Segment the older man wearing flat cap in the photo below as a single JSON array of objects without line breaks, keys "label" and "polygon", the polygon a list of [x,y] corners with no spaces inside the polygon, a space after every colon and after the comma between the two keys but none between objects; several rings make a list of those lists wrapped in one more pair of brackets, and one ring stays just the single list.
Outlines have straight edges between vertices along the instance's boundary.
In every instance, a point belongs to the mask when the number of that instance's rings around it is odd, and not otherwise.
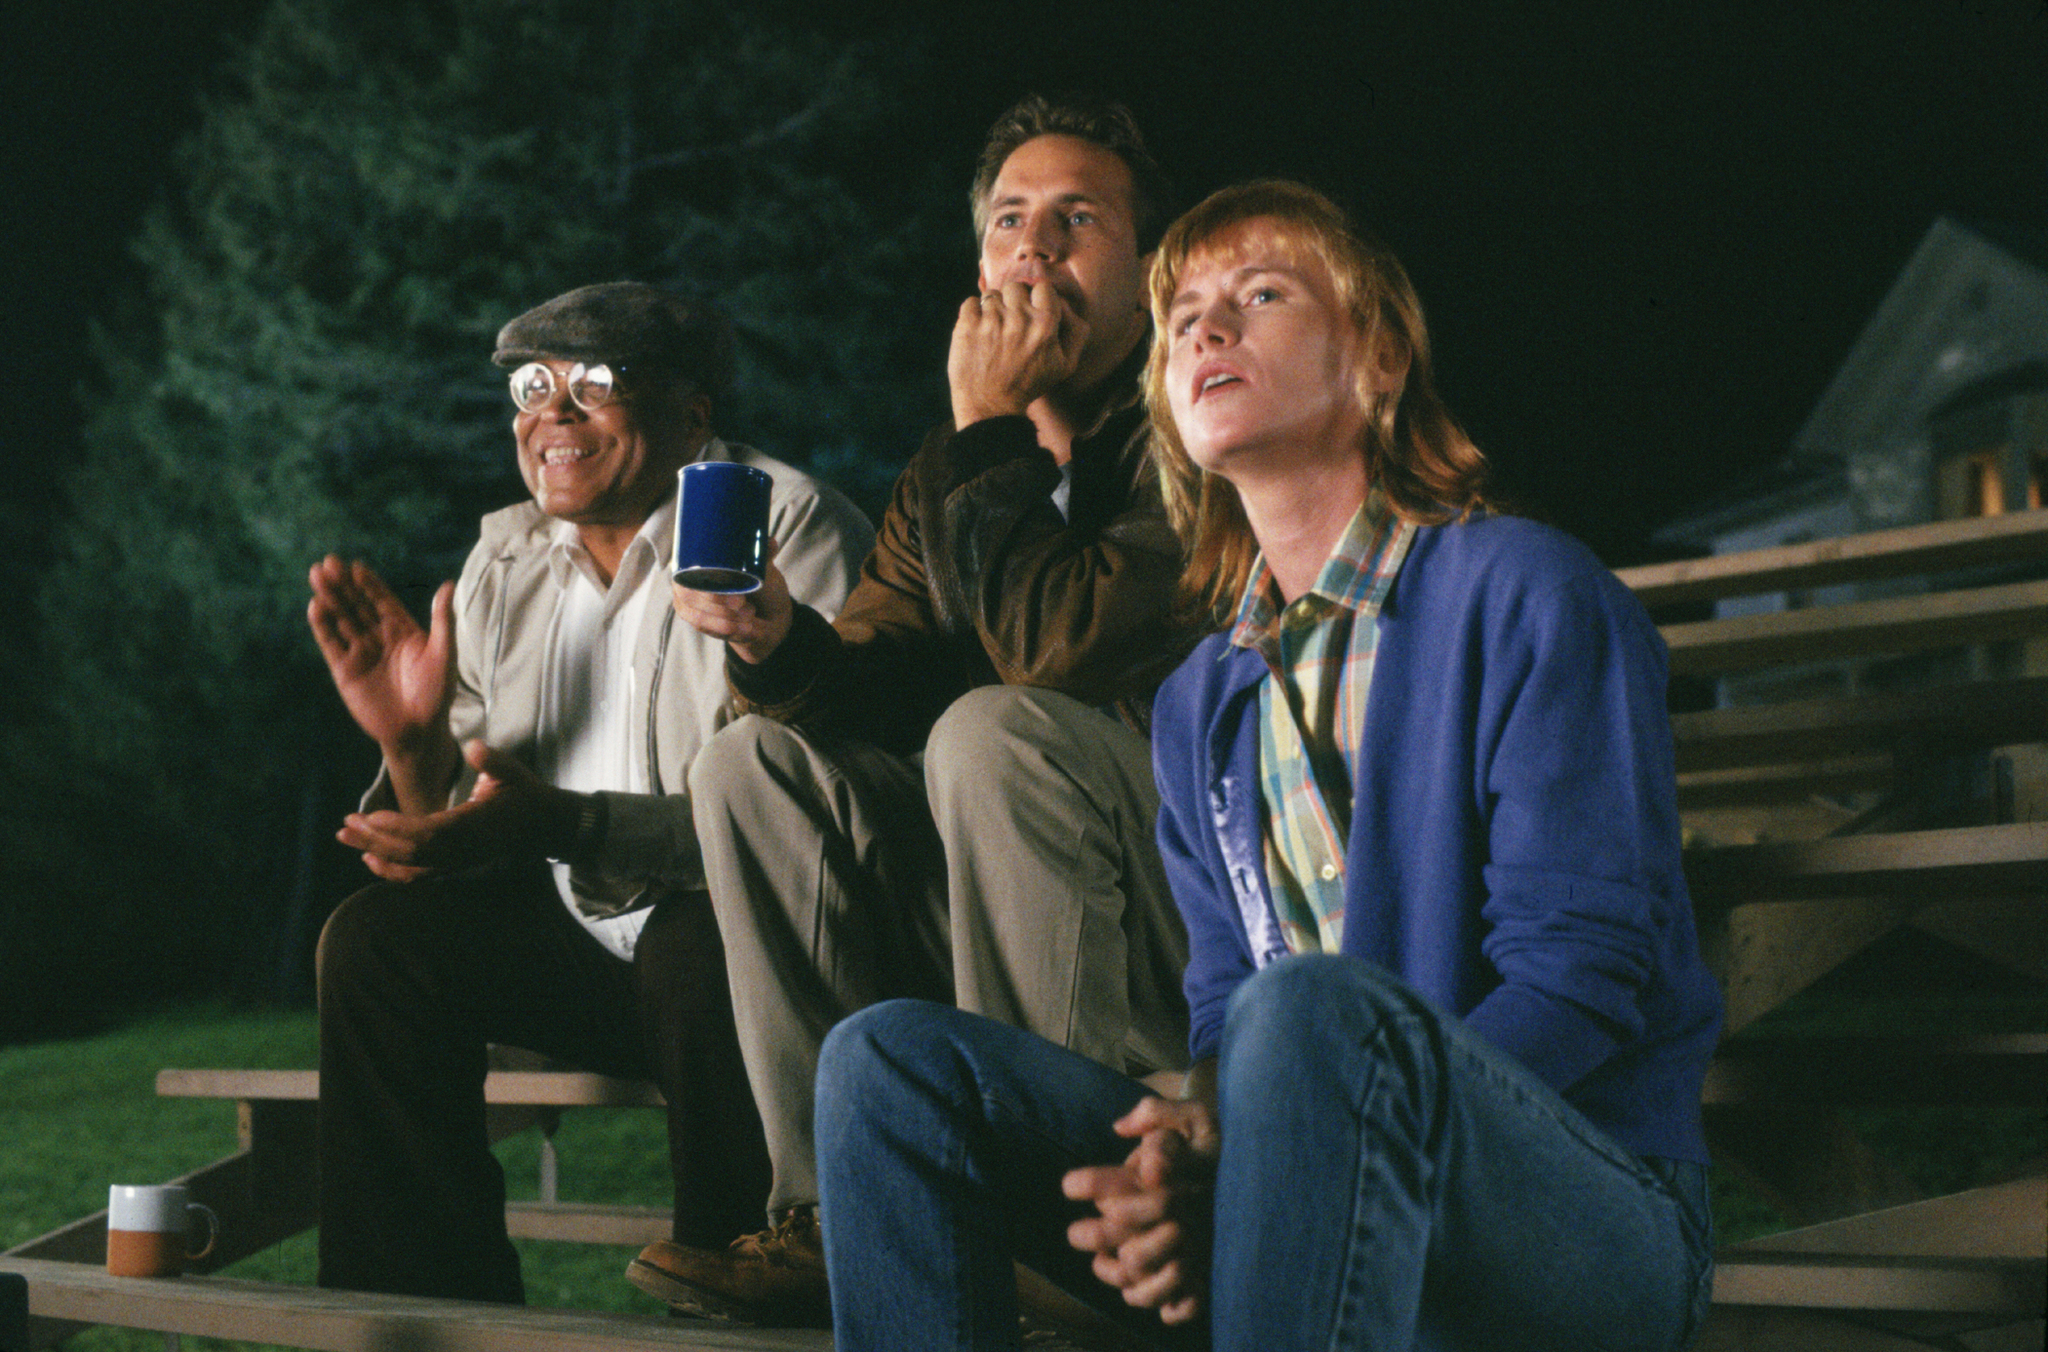
[{"label": "older man wearing flat cap", "polygon": [[837,491],[712,431],[732,370],[731,329],[711,308],[635,282],[571,290],[503,327],[492,360],[511,371],[518,466],[533,499],[488,515],[459,580],[438,589],[424,630],[368,565],[330,556],[311,568],[310,626],[349,711],[383,751],[383,773],[338,834],[382,880],[338,907],[320,940],[320,1277],[322,1286],[514,1302],[523,1298],[518,1259],[505,1233],[503,1176],[487,1145],[482,1088],[487,1043],[523,1046],[600,1072],[652,1078],[667,1100],[677,1242],[716,1246],[760,1225],[769,1179],[765,1147],[735,1035],[722,949],[704,886],[686,781],[691,758],[729,715],[724,645],[674,620],[667,577],[679,468],[696,460],[735,460],[768,473],[777,566],[811,605],[836,611],[873,539],[868,521]]}]

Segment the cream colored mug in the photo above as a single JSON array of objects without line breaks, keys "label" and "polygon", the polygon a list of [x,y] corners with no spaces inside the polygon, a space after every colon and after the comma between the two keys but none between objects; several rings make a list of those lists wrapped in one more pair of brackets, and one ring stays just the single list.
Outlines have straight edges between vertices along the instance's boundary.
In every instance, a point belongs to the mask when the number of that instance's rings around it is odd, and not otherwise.
[{"label": "cream colored mug", "polygon": [[[186,1186],[172,1185],[112,1185],[108,1199],[107,1268],[111,1275],[135,1277],[165,1277],[181,1275],[187,1262],[204,1258],[213,1251],[220,1231],[217,1214],[204,1204],[191,1202]],[[195,1251],[188,1247],[194,1212],[206,1219],[207,1237],[204,1246]]]}]

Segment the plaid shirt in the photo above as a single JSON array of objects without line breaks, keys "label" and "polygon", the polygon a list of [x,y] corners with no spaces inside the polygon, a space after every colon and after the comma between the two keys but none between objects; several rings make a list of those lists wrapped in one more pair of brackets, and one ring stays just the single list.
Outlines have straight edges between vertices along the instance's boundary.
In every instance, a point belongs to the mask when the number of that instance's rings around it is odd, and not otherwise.
[{"label": "plaid shirt", "polygon": [[1340,948],[1344,915],[1345,849],[1377,638],[1376,617],[1413,538],[1414,527],[1395,518],[1376,489],[1359,508],[1310,590],[1283,608],[1264,555],[1255,562],[1229,641],[1262,655],[1270,675],[1260,686],[1260,782],[1265,809],[1264,850],[1268,879],[1283,936],[1292,952],[1336,952]]}]

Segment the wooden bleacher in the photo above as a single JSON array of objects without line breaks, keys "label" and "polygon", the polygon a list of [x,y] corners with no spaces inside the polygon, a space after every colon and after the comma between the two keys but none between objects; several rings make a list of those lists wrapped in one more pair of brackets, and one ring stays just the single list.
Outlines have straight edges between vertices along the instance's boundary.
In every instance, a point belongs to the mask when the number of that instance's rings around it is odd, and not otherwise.
[{"label": "wooden bleacher", "polygon": [[[1798,1228],[1722,1249],[1705,1352],[2039,1352],[2048,1252],[2048,1160],[1956,1195],[1926,1198],[1858,1137],[1843,1109],[1877,1103],[2006,1103],[2048,1108],[2048,1002],[2027,1028],[1756,1037],[1775,1010],[1888,934],[1909,926],[2035,981],[2048,981],[2048,580],[2048,511],[1626,570],[1621,575],[1652,610],[1738,596],[1881,581],[1898,593],[1825,606],[1664,624],[1674,675],[1701,677],[1772,668],[1813,669],[1842,688],[1673,717],[1690,875],[1706,947],[1728,995],[1727,1037],[1709,1073],[1704,1104],[1718,1164],[1739,1174]],[[481,1352],[572,1345],[603,1349],[827,1349],[829,1334],[725,1329],[708,1323],[332,1293],[201,1275],[170,1283],[107,1278],[102,1213],[0,1255],[0,1270],[28,1276],[36,1347],[81,1324],[104,1323],[314,1348]],[[163,1071],[158,1092],[237,1100],[241,1150],[183,1180],[222,1215],[230,1241],[203,1266],[208,1272],[312,1225],[313,1072]],[[658,1105],[651,1086],[570,1072],[504,1068],[486,1079],[494,1137],[549,1122],[565,1107]],[[551,1147],[543,1147],[541,1200],[507,1208],[514,1235],[635,1245],[666,1233],[661,1211],[564,1203],[554,1192]],[[1885,664],[1902,654],[1962,648],[1977,654],[1941,685],[1887,684]],[[2004,791],[1957,795],[1955,767],[1988,759],[2008,767]],[[1899,590],[1912,577],[1934,579],[1923,592]]]},{"label": "wooden bleacher", "polygon": [[2048,1110],[2048,1000],[2028,1027],[1987,1034],[1937,1028],[1821,1036],[1755,1036],[1789,1000],[1902,926],[1932,935],[2000,968],[2048,981],[2048,813],[2041,778],[2048,714],[2048,512],[2027,512],[1629,570],[1620,574],[1652,611],[1757,594],[1881,584],[1842,602],[1663,624],[1674,676],[1739,678],[1727,686],[1752,696],[1778,671],[1794,696],[1673,716],[1689,875],[1706,948],[1728,995],[1727,1033],[1708,1080],[1704,1103],[1714,1156],[1799,1228],[1722,1248],[1705,1348],[1713,1352],[1873,1352],[1934,1347],[1999,1352],[2039,1349],[2048,1254],[2048,1161],[2034,1159],[2019,1176],[1947,1197],[1921,1198],[1901,1172],[1860,1138],[1844,1108],[1906,1104],[2020,1104]]},{"label": "wooden bleacher", "polygon": [[[377,1349],[408,1348],[506,1350],[572,1345],[611,1349],[829,1349],[830,1336],[816,1332],[735,1330],[696,1320],[604,1315],[374,1296],[210,1276],[317,1223],[314,1189],[317,1071],[165,1070],[155,1082],[159,1095],[235,1100],[239,1150],[178,1180],[221,1217],[221,1238],[214,1251],[179,1282],[111,1278],[104,1272],[106,1215],[101,1211],[0,1254],[0,1269],[30,1278],[30,1345],[45,1349],[87,1324],[100,1323],[306,1348]],[[641,1245],[669,1234],[666,1209],[567,1202],[557,1197],[553,1131],[562,1109],[660,1106],[659,1093],[648,1083],[575,1071],[540,1069],[540,1059],[514,1049],[494,1049],[494,1065],[484,1084],[492,1140],[537,1127],[544,1131],[538,1201],[508,1203],[507,1229],[517,1237],[626,1245]]]}]

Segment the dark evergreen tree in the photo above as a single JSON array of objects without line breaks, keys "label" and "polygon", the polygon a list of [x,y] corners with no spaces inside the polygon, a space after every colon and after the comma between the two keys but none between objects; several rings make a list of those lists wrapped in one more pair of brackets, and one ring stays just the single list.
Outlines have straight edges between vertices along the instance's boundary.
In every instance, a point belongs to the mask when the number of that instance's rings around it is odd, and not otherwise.
[{"label": "dark evergreen tree", "polygon": [[[921,426],[944,409],[930,348],[947,303],[917,289],[936,240],[955,246],[957,203],[928,170],[890,163],[905,131],[884,90],[913,83],[916,45],[888,35],[851,46],[736,6],[630,0],[277,0],[227,70],[178,160],[180,191],[150,215],[135,248],[149,291],[135,318],[100,330],[105,372],[39,599],[43,639],[35,720],[11,733],[17,773],[0,803],[0,828],[22,902],[0,922],[0,969],[152,954],[206,982],[272,944],[295,886],[301,911],[331,880],[291,871],[307,840],[323,842],[366,767],[305,630],[306,567],[328,550],[370,558],[395,581],[424,589],[455,571],[481,512],[519,497],[502,375],[486,361],[495,329],[513,314],[575,285],[630,277],[708,295],[731,311],[740,333],[740,395],[722,430],[825,473],[874,504]],[[53,918],[60,954],[38,937]]]}]

